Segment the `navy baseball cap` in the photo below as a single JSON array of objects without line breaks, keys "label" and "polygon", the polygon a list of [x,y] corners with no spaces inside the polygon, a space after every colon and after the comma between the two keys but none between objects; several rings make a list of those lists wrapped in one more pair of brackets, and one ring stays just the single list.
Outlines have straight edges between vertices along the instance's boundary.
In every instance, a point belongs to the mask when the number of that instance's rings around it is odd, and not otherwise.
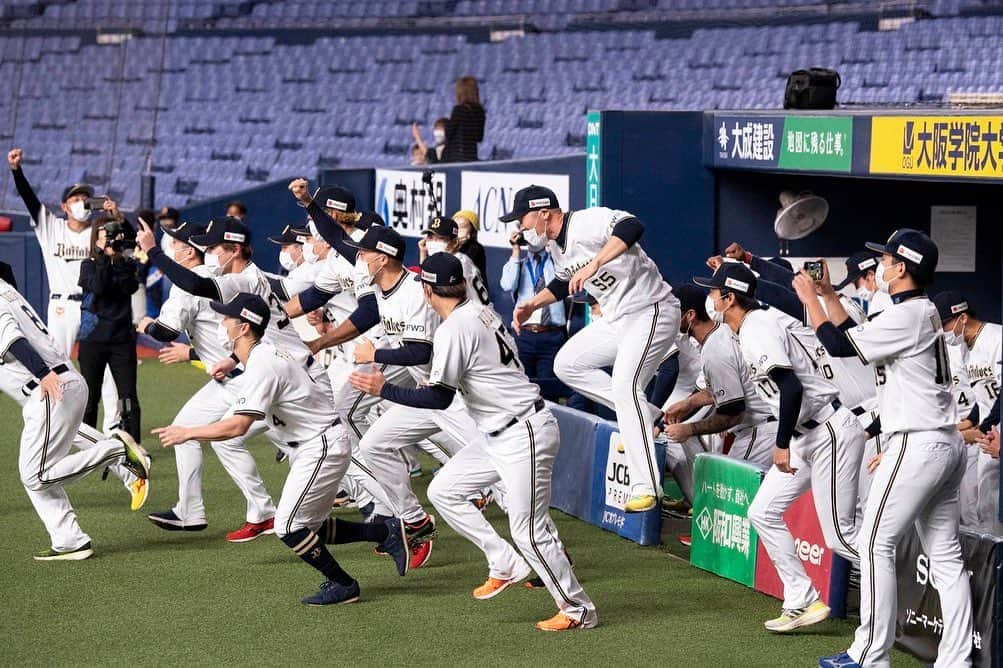
[{"label": "navy baseball cap", "polygon": [[191,243],[207,248],[225,243],[235,243],[245,245],[250,245],[250,235],[247,226],[240,220],[234,217],[224,217],[211,220],[204,234],[191,237]]},{"label": "navy baseball cap", "polygon": [[448,217],[436,216],[430,222],[428,228],[422,231],[426,235],[434,234],[438,236],[454,238],[458,237],[458,225],[454,219]]},{"label": "navy baseball cap", "polygon": [[879,254],[888,254],[906,263],[909,273],[918,280],[928,282],[933,280],[939,256],[938,248],[929,236],[917,230],[908,228],[903,228],[894,232],[884,244],[872,242],[867,242],[864,247]]},{"label": "navy baseball cap", "polygon": [[164,233],[172,238],[192,246],[201,251],[205,249],[204,248],[192,242],[192,238],[204,234],[206,230],[206,226],[184,222],[182,222],[172,228],[163,227]]},{"label": "navy baseball cap", "polygon": [[459,285],[464,279],[462,264],[454,255],[447,253],[437,253],[430,256],[421,264],[419,273],[414,280],[432,285],[443,286]]},{"label": "navy baseball cap", "polygon": [[880,256],[869,250],[855,252],[845,261],[846,273],[846,278],[833,287],[838,290],[842,289],[858,278],[863,275],[868,271],[876,270]]},{"label": "navy baseball cap", "polygon": [[687,283],[673,288],[673,294],[677,297],[680,302],[681,311],[694,310],[699,314],[706,316],[705,309],[705,301],[707,294],[705,289],[695,284]]},{"label": "navy baseball cap", "polygon": [[290,225],[286,225],[280,235],[272,236],[267,237],[268,241],[279,245],[302,244],[305,242],[305,238],[310,235],[308,231],[294,228]]},{"label": "navy baseball cap", "polygon": [[348,189],[343,186],[335,185],[321,187],[314,193],[313,200],[317,202],[321,207],[334,210],[343,213],[354,213],[356,210],[356,202],[354,194]]},{"label": "navy baseball cap", "polygon": [[384,219],[377,213],[372,211],[360,212],[360,219],[355,224],[355,228],[365,230],[372,226],[386,226]]},{"label": "navy baseball cap", "polygon": [[72,195],[83,194],[89,198],[94,196],[94,192],[93,187],[87,184],[77,183],[65,188],[62,194],[61,202],[65,203]]},{"label": "navy baseball cap", "polygon": [[358,242],[346,238],[344,244],[363,250],[379,252],[402,262],[405,251],[405,243],[400,234],[391,228],[383,226],[371,225]]},{"label": "navy baseball cap", "polygon": [[239,293],[228,302],[211,301],[210,305],[213,310],[225,316],[236,318],[251,325],[252,329],[261,334],[266,330],[270,317],[270,309],[266,301],[258,295],[250,293]]},{"label": "navy baseball cap", "polygon": [[717,289],[727,292],[734,292],[746,295],[750,297],[754,296],[757,283],[756,275],[745,264],[737,262],[724,262],[717,270],[711,278],[694,277],[693,281],[698,285],[706,288]]},{"label": "navy baseball cap", "polygon": [[180,220],[180,212],[176,208],[170,207],[162,207],[160,211],[157,216],[158,220],[163,220],[167,219],[176,221]]},{"label": "navy baseball cap", "polygon": [[0,279],[8,283],[17,290],[17,283],[11,265],[0,260]]},{"label": "navy baseball cap", "polygon": [[793,267],[789,260],[783,257],[776,256],[768,259],[767,261],[770,263],[783,268],[793,273],[794,273]]},{"label": "navy baseball cap", "polygon": [[959,291],[945,291],[936,295],[932,300],[938,311],[941,321],[946,323],[950,320],[963,314],[971,312],[971,309],[967,300]]},{"label": "navy baseball cap", "polygon": [[554,192],[548,188],[536,185],[531,185],[516,192],[513,207],[509,213],[500,217],[499,220],[503,222],[510,222],[519,220],[526,214],[535,210],[559,208],[559,202]]}]

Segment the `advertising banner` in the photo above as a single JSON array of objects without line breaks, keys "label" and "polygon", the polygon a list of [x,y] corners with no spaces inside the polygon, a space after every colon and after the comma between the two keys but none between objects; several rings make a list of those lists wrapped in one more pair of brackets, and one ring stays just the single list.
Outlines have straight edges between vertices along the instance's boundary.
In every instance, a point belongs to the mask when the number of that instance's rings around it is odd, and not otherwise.
[{"label": "advertising banner", "polygon": [[690,560],[692,565],[752,587],[755,581],[758,536],[748,520],[748,509],[761,483],[762,471],[757,467],[721,455],[699,454],[695,462],[692,543]]},{"label": "advertising banner", "polygon": [[871,121],[871,136],[869,169],[871,174],[898,174],[954,177],[1003,178],[1003,116],[925,116],[874,116]]},{"label": "advertising banner", "polygon": [[[817,515],[812,494],[809,490],[801,495],[784,514],[784,519],[794,539],[796,553],[821,597],[832,609],[832,617],[844,617],[846,609],[846,591],[850,564],[827,548]],[[783,600],[783,586],[774,566],[761,542],[758,546],[754,589],[779,599]]]},{"label": "advertising banner", "polygon": [[601,198],[601,114],[597,111],[589,111],[587,117],[586,152],[586,207],[600,206]]},{"label": "advertising banner", "polygon": [[852,165],[852,151],[853,121],[851,117],[799,116],[787,116],[784,121],[781,150],[778,167],[785,169],[815,171],[826,171],[850,173]]},{"label": "advertising banner", "polygon": [[784,120],[783,116],[729,116],[715,115],[714,120],[716,130],[714,160],[715,166],[758,167],[777,167]]},{"label": "advertising banner", "polygon": [[447,216],[450,212],[443,211],[446,195],[446,175],[440,172],[432,173],[430,188],[423,180],[423,171],[410,171],[375,169],[375,187],[374,208],[384,219],[389,227],[393,227],[404,237],[419,237],[438,209]]},{"label": "advertising banner", "polygon": [[518,226],[517,222],[503,223],[498,219],[512,209],[515,193],[522,188],[534,184],[550,188],[557,196],[561,208],[566,210],[570,208],[569,176],[565,174],[545,174],[480,171],[462,171],[460,180],[461,194],[461,208],[475,211],[480,219],[480,228],[478,232],[478,240],[483,246],[510,249],[509,236]]}]

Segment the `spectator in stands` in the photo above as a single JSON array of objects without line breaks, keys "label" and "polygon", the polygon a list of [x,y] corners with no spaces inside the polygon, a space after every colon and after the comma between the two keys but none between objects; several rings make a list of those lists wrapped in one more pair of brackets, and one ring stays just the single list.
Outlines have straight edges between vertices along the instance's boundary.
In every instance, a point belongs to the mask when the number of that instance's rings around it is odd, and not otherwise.
[{"label": "spectator in stands", "polygon": [[410,166],[421,166],[426,164],[425,152],[418,143],[411,145],[410,154],[410,160],[409,162]]},{"label": "spectator in stands", "polygon": [[98,402],[101,397],[101,387],[106,367],[110,369],[118,392],[122,428],[139,442],[140,438],[140,408],[136,388],[137,366],[136,339],[132,311],[132,295],[139,289],[138,264],[131,256],[135,245],[135,231],[113,207],[110,220],[92,226],[91,256],[80,264],[79,285],[83,292],[78,353],[80,370],[88,386],[88,397],[83,420],[89,426],[96,426]]},{"label": "spectator in stands", "polygon": [[[524,325],[516,340],[520,359],[530,379],[538,385],[544,398],[555,401],[570,394],[569,390],[555,375],[553,369],[554,357],[567,339],[565,302],[561,301],[536,311]],[[516,230],[510,236],[511,256],[503,268],[500,283],[502,289],[511,294],[515,303],[523,303],[545,288],[555,277],[554,263],[546,249],[546,244],[535,246],[527,244],[520,231]],[[527,252],[524,257],[521,250],[524,246]]]},{"label": "spectator in stands", "polygon": [[479,216],[472,210],[460,210],[453,214],[452,218],[456,221],[459,227],[458,246],[457,251],[463,253],[469,257],[484,277],[488,277],[484,247],[477,240],[477,235],[479,228]]},{"label": "spectator in stands", "polygon": [[442,162],[469,162],[478,160],[477,144],[483,140],[485,123],[485,111],[480,101],[477,79],[471,76],[464,76],[456,81],[456,103],[445,126],[445,149],[442,155]]},{"label": "spectator in stands", "polygon": [[432,164],[444,162],[444,158],[446,145],[446,128],[450,119],[442,117],[434,122],[433,129],[434,145],[431,152],[421,136],[417,123],[412,124],[412,135],[422,154],[424,162],[418,164]]},{"label": "spectator in stands", "polygon": [[226,209],[226,216],[233,217],[245,222],[248,210],[247,207],[243,202],[234,200],[228,203]]}]

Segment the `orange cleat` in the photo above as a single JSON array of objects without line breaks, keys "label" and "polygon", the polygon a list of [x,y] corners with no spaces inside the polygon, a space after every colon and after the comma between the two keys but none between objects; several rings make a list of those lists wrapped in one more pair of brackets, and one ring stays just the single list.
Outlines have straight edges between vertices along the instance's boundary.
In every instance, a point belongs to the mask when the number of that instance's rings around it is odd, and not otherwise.
[{"label": "orange cleat", "polygon": [[547,631],[566,631],[576,629],[582,626],[580,622],[569,617],[561,611],[551,618],[543,621],[538,622],[534,625],[538,630]]}]

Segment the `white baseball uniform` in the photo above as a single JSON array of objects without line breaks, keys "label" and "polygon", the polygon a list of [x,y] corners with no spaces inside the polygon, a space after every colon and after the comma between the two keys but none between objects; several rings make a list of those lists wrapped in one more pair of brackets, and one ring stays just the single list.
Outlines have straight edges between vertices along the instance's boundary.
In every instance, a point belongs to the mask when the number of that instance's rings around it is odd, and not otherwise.
[{"label": "white baseball uniform", "polygon": [[472,302],[493,307],[490,300],[490,293],[482,275],[479,270],[470,258],[465,253],[457,252],[453,254],[460,262],[462,267],[467,289],[467,298]]},{"label": "white baseball uniform", "polygon": [[[555,357],[554,370],[559,379],[577,392],[614,410],[625,448],[634,496],[662,494],[653,440],[653,425],[660,411],[646,401],[645,389],[679,333],[680,305],[654,263],[636,242],[620,256],[602,266],[585,284],[585,290],[598,301],[603,315],[570,338]],[[558,280],[569,281],[576,272],[590,262],[609,240],[616,223],[633,218],[630,213],[601,207],[565,213],[560,239],[550,241],[548,247]],[[612,366],[612,375],[602,370]]]},{"label": "white baseball uniform", "polygon": [[[663,434],[658,437],[665,443],[665,463],[666,469],[676,481],[685,499],[691,502],[693,497],[693,467],[697,453],[714,451],[714,441],[719,439],[712,435],[695,436],[682,442],[673,441]],[[663,410],[670,405],[686,398],[695,392],[705,388],[705,381],[702,374],[700,350],[696,342],[687,335],[680,333],[671,347],[662,363],[673,356],[677,357],[679,370],[675,386],[662,406]],[[710,411],[710,407],[703,407],[686,421],[695,421],[706,417]]]},{"label": "white baseball uniform", "polygon": [[[1001,341],[1003,341],[1003,328],[997,323],[984,323],[970,349],[968,356],[968,377],[979,408],[980,420],[987,417],[999,395],[1001,380]],[[978,486],[978,513],[980,526],[984,531],[1003,537],[1003,524],[999,519],[1000,461],[979,450],[977,456]]]},{"label": "white baseball uniform", "polygon": [[935,666],[970,666],[972,623],[969,576],[964,566],[959,538],[959,486],[965,470],[964,444],[956,428],[957,412],[951,392],[952,378],[941,320],[934,305],[924,296],[908,299],[885,309],[880,316],[846,333],[861,360],[874,366],[882,428],[884,434],[882,459],[875,472],[871,492],[859,534],[861,581],[861,622],[848,653],[864,668],[889,666],[889,652],[896,635],[896,547],[906,531],[915,526],[930,563],[931,579],[939,592],[944,625]]},{"label": "white baseball uniform", "polygon": [[769,469],[748,511],[750,520],[757,530],[784,586],[784,609],[796,610],[808,607],[818,596],[796,553],[793,539],[783,519],[784,512],[804,492],[811,488],[822,531],[828,547],[845,558],[856,562],[857,510],[858,477],[865,437],[854,415],[839,404],[837,387],[816,370],[817,364],[809,352],[784,325],[786,316],[778,319],[776,308],[751,310],[743,320],[738,334],[743,357],[749,369],[750,379],[775,418],[780,419],[780,390],[769,374],[775,368],[790,369],[804,388],[795,434],[790,443],[790,466],[796,473],[783,473],[775,465]]},{"label": "white baseball uniform", "polygon": [[[966,466],[959,493],[959,503],[961,515],[961,526],[975,530],[981,526],[979,519],[979,477],[978,462],[981,451],[977,444],[965,447]],[[947,349],[952,376],[952,393],[960,420],[970,414],[976,403],[976,398],[968,378],[968,347],[961,341],[957,346],[948,345]]]},{"label": "white baseball uniform", "polygon": [[[218,340],[223,317],[211,309],[209,300],[189,294],[175,285],[171,288],[168,299],[163,303],[157,322],[161,326],[178,333],[185,332],[208,373],[216,363],[230,356]],[[253,457],[244,445],[248,439],[267,430],[264,424],[259,422],[246,434],[236,438],[210,443],[224,469],[244,495],[247,503],[246,522],[261,523],[275,516],[275,507],[266,489]],[[189,441],[174,447],[178,477],[178,502],[172,510],[185,525],[207,524],[207,519],[201,485],[202,457],[201,443]],[[224,417],[239,393],[243,375],[241,369],[236,369],[222,382],[211,379],[185,403],[172,423],[181,426],[198,426],[218,421]],[[204,265],[192,269],[201,276],[207,277],[212,274]]]},{"label": "white baseball uniform", "polygon": [[[49,534],[52,548],[57,551],[71,551],[82,547],[91,540],[81,529],[64,488],[65,484],[106,466],[123,463],[125,450],[119,440],[104,438],[92,430],[78,437],[87,397],[86,384],[30,305],[12,286],[0,280],[0,373],[3,377],[2,390],[21,405],[24,422],[19,451],[19,471],[26,493]],[[61,399],[54,402],[42,397],[37,380],[10,352],[11,345],[23,338],[63,383]],[[70,455],[70,448],[75,440],[80,450]]]},{"label": "white baseball uniform", "polygon": [[[408,468],[398,450],[430,438],[445,447],[450,457],[463,447],[483,440],[462,399],[457,395],[448,410],[440,411],[393,405],[376,420],[360,441],[360,448],[367,463],[401,511],[399,517],[410,524],[424,519],[425,513],[412,489]],[[399,347],[409,342],[432,344],[432,337],[441,320],[425,299],[423,289],[414,272],[405,269],[394,286],[385,291],[376,286],[376,295],[383,328],[392,345]],[[416,384],[427,384],[430,363],[406,367]]]},{"label": "white baseball uniform", "polygon": [[[45,205],[41,205],[38,215],[30,219],[40,246],[48,280],[50,293],[48,302],[47,329],[65,356],[70,358],[80,327],[82,293],[79,284],[81,262],[90,256],[91,236],[90,226],[78,232],[71,229],[65,219],[55,216]],[[106,368],[102,384],[102,401],[104,409],[103,430],[108,433],[120,422],[117,389],[109,368]],[[123,478],[123,470],[118,467],[113,467],[117,476]]]},{"label": "white baseball uniform", "polygon": [[[451,387],[467,398],[466,408],[486,438],[470,442],[439,471],[428,490],[429,498],[452,528],[478,546],[487,556],[491,576],[500,579],[521,579],[529,575],[528,562],[541,578],[561,611],[587,628],[598,623],[594,605],[579,584],[549,517],[552,468],[561,441],[557,422],[540,397],[539,388],[529,381],[519,361],[516,344],[492,308],[467,300],[451,312],[435,333],[430,384]],[[467,500],[471,493],[500,482],[507,488],[506,502],[511,533],[519,552],[496,533],[487,520]]]}]

